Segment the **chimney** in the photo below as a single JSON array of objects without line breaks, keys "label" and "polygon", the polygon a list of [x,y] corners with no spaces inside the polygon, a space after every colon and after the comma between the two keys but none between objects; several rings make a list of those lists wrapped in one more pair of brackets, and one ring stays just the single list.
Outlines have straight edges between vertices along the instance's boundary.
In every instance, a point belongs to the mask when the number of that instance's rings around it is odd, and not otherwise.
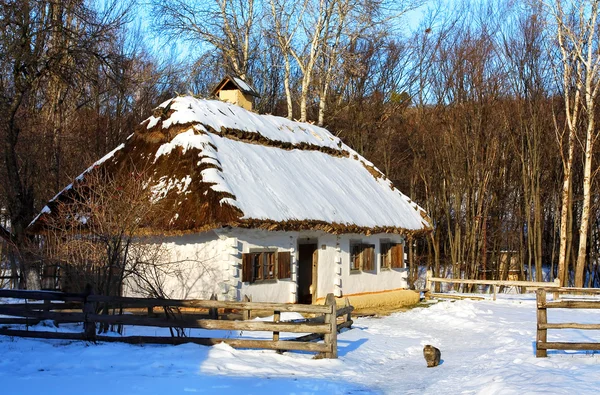
[{"label": "chimney", "polygon": [[260,97],[256,90],[247,82],[240,78],[227,75],[223,79],[213,90],[211,93],[212,96],[217,96],[220,100],[237,105],[247,110],[252,110],[254,97]]}]

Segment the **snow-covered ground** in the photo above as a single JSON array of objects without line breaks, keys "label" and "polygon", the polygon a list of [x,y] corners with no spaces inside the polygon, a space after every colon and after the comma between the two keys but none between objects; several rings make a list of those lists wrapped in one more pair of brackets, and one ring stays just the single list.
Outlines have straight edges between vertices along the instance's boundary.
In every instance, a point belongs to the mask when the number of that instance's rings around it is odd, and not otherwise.
[{"label": "snow-covered ground", "polygon": [[[336,394],[377,393],[398,394],[530,394],[536,393],[571,394],[597,393],[600,382],[600,355],[589,352],[549,351],[549,358],[536,358],[534,350],[536,318],[534,295],[499,295],[499,300],[442,302],[381,318],[360,318],[355,320],[354,328],[339,335],[339,360],[313,360],[311,354],[295,353],[278,354],[272,351],[236,350],[223,344],[211,347],[193,345],[169,346],[150,345],[138,346],[114,343],[91,344],[53,340],[33,340],[0,336],[0,394],[153,394],[205,393],[224,394],[308,394],[315,393]],[[549,322],[575,322],[600,323],[600,312],[580,310],[548,310]],[[600,341],[598,331],[556,330],[549,332],[548,341]],[[435,368],[427,368],[422,353],[424,344],[433,344],[442,350],[442,364]]]}]

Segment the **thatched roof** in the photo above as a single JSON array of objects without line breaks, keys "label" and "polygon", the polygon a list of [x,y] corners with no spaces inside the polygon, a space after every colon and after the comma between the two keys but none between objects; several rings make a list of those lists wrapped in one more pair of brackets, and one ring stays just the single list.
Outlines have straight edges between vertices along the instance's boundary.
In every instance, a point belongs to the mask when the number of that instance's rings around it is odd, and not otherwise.
[{"label": "thatched roof", "polygon": [[148,202],[163,214],[164,219],[152,225],[151,233],[184,233],[202,231],[228,226],[278,230],[321,230],[332,233],[392,233],[413,234],[428,231],[431,225],[424,211],[396,188],[379,170],[333,135],[323,128],[270,115],[259,115],[228,103],[185,96],[172,99],[160,105],[126,141],[87,170],[72,184],[53,198],[32,223],[32,229],[40,229],[48,216],[57,215],[57,203],[73,192],[88,173],[96,169],[104,169],[110,172],[131,172],[131,167],[145,168],[148,175],[147,187],[151,193]]}]

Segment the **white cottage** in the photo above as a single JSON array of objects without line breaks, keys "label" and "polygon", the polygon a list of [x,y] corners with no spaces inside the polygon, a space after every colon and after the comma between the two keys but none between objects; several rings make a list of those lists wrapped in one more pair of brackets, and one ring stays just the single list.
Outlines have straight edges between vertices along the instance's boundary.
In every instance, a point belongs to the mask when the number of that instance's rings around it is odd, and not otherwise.
[{"label": "white cottage", "polygon": [[[151,193],[150,203],[169,215],[153,231],[155,242],[167,247],[171,261],[179,265],[164,282],[164,288],[172,298],[206,298],[215,292],[219,299],[240,300],[247,294],[254,301],[315,303],[332,292],[339,297],[393,291],[407,288],[407,272],[404,248],[405,238],[428,231],[430,226],[425,212],[393,186],[389,179],[368,161],[323,128],[270,115],[260,115],[229,103],[184,96],[169,100],[159,106],[128,140],[93,166],[125,167],[130,163],[145,163],[151,176],[147,183]],[[52,201],[36,221],[41,220],[52,212]],[[124,293],[136,295],[136,288],[130,283]]]}]

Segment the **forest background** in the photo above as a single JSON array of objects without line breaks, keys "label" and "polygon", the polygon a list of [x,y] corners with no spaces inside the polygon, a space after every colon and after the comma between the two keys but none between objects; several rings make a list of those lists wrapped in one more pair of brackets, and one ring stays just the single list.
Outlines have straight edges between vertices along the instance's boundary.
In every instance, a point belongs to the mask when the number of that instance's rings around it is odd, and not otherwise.
[{"label": "forest background", "polygon": [[376,165],[406,194],[426,209],[435,226],[431,235],[409,242],[416,251],[410,275],[415,280],[418,266],[431,268],[436,275],[471,278],[500,276],[500,261],[516,262],[520,278],[540,281],[560,278],[564,285],[599,286],[600,197],[597,191],[598,157],[596,115],[599,55],[598,1],[481,0],[477,1],[355,0],[153,0],[140,2],[111,0],[1,0],[0,7],[0,200],[7,267],[25,287],[33,258],[26,253],[32,240],[25,230],[47,201],[92,163],[125,140],[158,104],[180,93],[207,96],[224,74],[242,76],[261,93],[254,110],[322,125]]}]

